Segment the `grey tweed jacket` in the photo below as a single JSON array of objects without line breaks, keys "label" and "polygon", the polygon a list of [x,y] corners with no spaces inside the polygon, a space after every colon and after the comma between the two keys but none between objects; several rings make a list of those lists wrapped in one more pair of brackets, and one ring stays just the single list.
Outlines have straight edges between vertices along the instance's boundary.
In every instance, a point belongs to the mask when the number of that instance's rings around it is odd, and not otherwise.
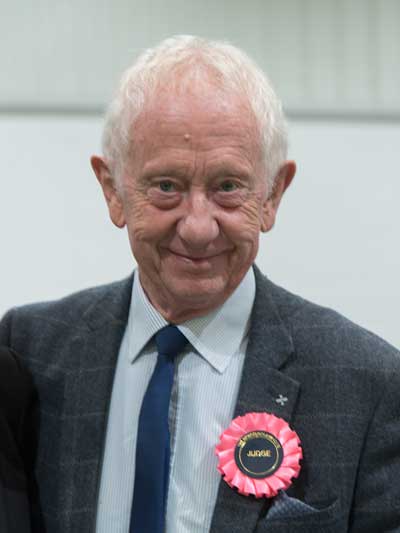
[{"label": "grey tweed jacket", "polygon": [[[235,416],[254,411],[267,411],[287,420],[297,432],[302,442],[304,457],[300,476],[286,493],[271,501],[241,496],[221,481],[210,533],[345,533],[392,533],[400,530],[400,360],[398,352],[382,340],[332,311],[312,304],[271,283],[255,268],[257,288],[247,351]],[[94,533],[98,494],[108,410],[116,361],[129,310],[132,281],[131,277],[124,281],[84,291],[55,302],[36,304],[14,309],[7,313],[0,324],[0,344],[7,344],[23,355],[36,383],[40,400],[36,468],[37,491],[31,495],[33,533]],[[277,403],[279,395],[288,398],[286,402]]]}]

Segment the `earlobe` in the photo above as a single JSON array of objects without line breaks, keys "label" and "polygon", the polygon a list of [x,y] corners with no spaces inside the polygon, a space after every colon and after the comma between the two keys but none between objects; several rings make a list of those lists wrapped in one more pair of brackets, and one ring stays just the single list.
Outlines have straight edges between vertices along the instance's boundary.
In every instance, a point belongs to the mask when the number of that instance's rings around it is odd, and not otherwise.
[{"label": "earlobe", "polygon": [[117,227],[122,228],[124,227],[126,222],[124,214],[123,205],[120,195],[115,185],[115,181],[105,158],[95,155],[91,157],[91,165],[103,192],[108,208],[110,217],[112,221]]},{"label": "earlobe", "polygon": [[273,212],[271,204],[270,199],[266,199],[266,200],[262,208],[261,232],[265,233],[272,229],[273,226],[275,221],[275,213]]},{"label": "earlobe", "polygon": [[261,231],[265,233],[271,230],[275,223],[277,211],[284,193],[291,183],[296,171],[296,165],[294,161],[286,161],[281,167],[275,178],[272,190],[264,202],[262,210],[262,216]]}]

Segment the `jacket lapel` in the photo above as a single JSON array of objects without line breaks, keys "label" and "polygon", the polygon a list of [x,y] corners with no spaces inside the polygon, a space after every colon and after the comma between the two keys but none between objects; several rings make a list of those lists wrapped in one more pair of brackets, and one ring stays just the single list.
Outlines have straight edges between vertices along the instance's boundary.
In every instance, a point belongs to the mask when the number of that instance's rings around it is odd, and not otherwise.
[{"label": "jacket lapel", "polygon": [[87,309],[83,316],[83,320],[87,328],[81,337],[77,337],[73,352],[79,355],[82,372],[75,385],[76,389],[74,397],[79,399],[79,405],[75,405],[79,413],[87,413],[96,412],[96,416],[86,417],[82,420],[82,434],[75,451],[75,464],[79,465],[82,459],[89,459],[88,464],[91,471],[75,473],[75,475],[85,476],[85,484],[80,483],[77,497],[81,507],[87,508],[89,512],[85,515],[74,517],[72,527],[73,531],[94,531],[93,525],[96,519],[97,503],[108,418],[114,375],[121,342],[123,337],[129,312],[133,276],[127,279],[112,285]]},{"label": "jacket lapel", "polygon": [[[283,369],[294,351],[291,337],[278,313],[278,309],[271,295],[272,284],[254,267],[256,279],[256,295],[252,313],[248,345],[235,412],[235,416],[241,416],[249,412],[267,412],[272,413],[290,422],[295,407],[300,386],[298,382],[285,375]],[[210,533],[221,533],[227,531],[238,533],[253,531],[259,518],[266,510],[268,503],[265,499],[258,499],[251,497],[244,497],[228,486],[225,482],[221,481]]]}]

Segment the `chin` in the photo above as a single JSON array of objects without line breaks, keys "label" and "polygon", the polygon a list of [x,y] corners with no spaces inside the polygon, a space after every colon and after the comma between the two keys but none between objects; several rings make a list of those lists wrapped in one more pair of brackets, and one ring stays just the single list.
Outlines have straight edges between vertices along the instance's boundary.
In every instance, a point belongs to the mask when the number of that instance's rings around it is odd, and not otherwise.
[{"label": "chin", "polygon": [[189,280],[177,279],[175,283],[171,283],[171,278],[166,285],[168,291],[177,302],[180,301],[185,302],[186,306],[190,304],[195,308],[203,307],[205,304],[210,307],[210,309],[222,304],[229,296],[233,290],[229,290],[229,285],[226,280],[222,280],[217,278],[205,279],[199,279],[195,280],[193,278]]}]

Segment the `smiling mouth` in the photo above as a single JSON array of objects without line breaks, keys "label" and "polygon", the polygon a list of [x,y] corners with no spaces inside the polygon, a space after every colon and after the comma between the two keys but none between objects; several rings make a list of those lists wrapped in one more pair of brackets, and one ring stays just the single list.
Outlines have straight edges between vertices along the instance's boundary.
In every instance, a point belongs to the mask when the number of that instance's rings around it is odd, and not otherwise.
[{"label": "smiling mouth", "polygon": [[168,250],[170,254],[183,261],[185,261],[188,263],[197,264],[201,265],[202,264],[207,264],[213,259],[214,259],[219,256],[222,255],[223,252],[205,256],[196,256],[183,254],[176,252],[172,250]]}]

